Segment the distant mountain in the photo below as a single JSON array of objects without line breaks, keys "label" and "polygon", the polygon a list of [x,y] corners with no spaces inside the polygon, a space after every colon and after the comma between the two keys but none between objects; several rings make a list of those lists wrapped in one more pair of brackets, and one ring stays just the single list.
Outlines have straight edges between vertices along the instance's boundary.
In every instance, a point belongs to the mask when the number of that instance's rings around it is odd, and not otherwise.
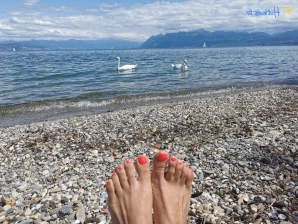
[{"label": "distant mountain", "polygon": [[0,51],[12,51],[13,47],[17,51],[32,50],[78,50],[111,49],[131,49],[138,48],[141,43],[137,42],[128,41],[115,39],[95,40],[80,40],[70,39],[68,40],[63,40],[59,41],[51,40],[40,40],[18,41],[6,41],[0,42]]},{"label": "distant mountain", "polygon": [[259,46],[292,45],[298,45],[298,30],[284,32],[282,33],[277,33],[272,35],[262,32],[246,33],[248,32],[230,32],[220,31],[212,32],[202,29],[186,32],[169,33],[152,36],[139,47],[142,48],[192,48],[203,47],[204,41],[208,47],[223,47],[246,46]]}]

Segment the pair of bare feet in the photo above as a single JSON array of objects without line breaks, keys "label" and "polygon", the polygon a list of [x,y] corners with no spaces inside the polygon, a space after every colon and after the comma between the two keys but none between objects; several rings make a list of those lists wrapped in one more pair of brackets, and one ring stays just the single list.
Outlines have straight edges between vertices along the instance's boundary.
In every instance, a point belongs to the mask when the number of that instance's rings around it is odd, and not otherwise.
[{"label": "pair of bare feet", "polygon": [[[145,155],[141,155],[135,160],[135,166],[131,160],[126,160],[123,166],[119,166],[114,174],[113,172],[111,179],[107,181],[106,187],[108,194],[108,205],[113,224],[152,224],[152,207],[154,212],[154,222],[157,224],[186,224],[188,215],[193,177],[193,172],[188,166],[173,156],[169,157],[169,154],[163,151],[159,151],[155,156],[153,160],[153,167],[152,174],[150,174],[150,161]],[[136,179],[134,171],[134,166],[139,177]]]}]

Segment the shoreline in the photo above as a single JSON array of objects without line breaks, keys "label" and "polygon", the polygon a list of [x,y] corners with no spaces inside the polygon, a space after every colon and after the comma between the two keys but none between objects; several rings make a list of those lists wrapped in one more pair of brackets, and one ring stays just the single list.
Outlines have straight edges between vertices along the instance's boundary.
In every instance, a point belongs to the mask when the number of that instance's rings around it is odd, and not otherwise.
[{"label": "shoreline", "polygon": [[220,221],[239,223],[259,222],[294,223],[298,220],[298,125],[298,86],[293,86],[286,88],[272,88],[255,91],[245,91],[228,94],[211,96],[137,107],[92,115],[65,118],[43,122],[0,128],[0,183],[2,203],[0,207],[0,222],[13,223],[22,220],[38,223],[63,223],[81,220],[97,223],[109,223],[106,205],[107,196],[104,189],[104,184],[115,167],[127,159],[134,159],[137,155],[145,153],[151,158],[157,150],[165,150],[187,163],[195,173],[189,218],[189,223],[216,223]]},{"label": "shoreline", "polygon": [[67,118],[94,115],[110,112],[135,108],[145,106],[152,106],[162,104],[177,102],[181,102],[187,100],[192,100],[227,95],[231,95],[243,92],[252,92],[271,89],[282,88],[295,88],[295,85],[267,84],[258,83],[258,84],[228,87],[222,88],[209,88],[193,91],[185,91],[174,93],[164,93],[155,95],[143,96],[134,96],[130,99],[112,99],[100,102],[87,102],[87,106],[83,106],[78,102],[71,104],[56,104],[54,100],[51,104],[38,105],[38,102],[30,102],[23,104],[6,107],[0,108],[0,128],[5,127],[9,127],[17,125],[22,125],[40,122],[44,122]]}]

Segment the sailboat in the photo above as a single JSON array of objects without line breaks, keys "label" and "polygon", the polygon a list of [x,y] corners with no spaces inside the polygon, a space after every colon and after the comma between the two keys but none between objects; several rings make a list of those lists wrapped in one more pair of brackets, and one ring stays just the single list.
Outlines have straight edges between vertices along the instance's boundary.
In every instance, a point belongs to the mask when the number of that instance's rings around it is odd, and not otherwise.
[{"label": "sailboat", "polygon": [[207,47],[205,42],[204,41],[203,48],[206,48]]},{"label": "sailboat", "polygon": [[14,47],[13,49],[14,53],[16,50]]}]

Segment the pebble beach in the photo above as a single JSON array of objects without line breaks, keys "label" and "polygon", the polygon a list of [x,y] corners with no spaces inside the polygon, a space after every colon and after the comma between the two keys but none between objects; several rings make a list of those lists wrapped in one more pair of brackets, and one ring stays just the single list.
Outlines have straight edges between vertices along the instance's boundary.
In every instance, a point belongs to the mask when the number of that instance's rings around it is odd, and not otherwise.
[{"label": "pebble beach", "polygon": [[107,224],[111,222],[107,207],[107,194],[104,186],[114,169],[128,159],[135,159],[138,154],[146,154],[151,159],[158,150],[165,150],[188,164],[195,174],[188,223],[192,224],[207,223],[298,223],[298,86],[280,87],[193,99],[176,102],[144,106],[87,116],[83,116],[0,128],[0,223],[39,224],[70,223],[94,223]]}]

